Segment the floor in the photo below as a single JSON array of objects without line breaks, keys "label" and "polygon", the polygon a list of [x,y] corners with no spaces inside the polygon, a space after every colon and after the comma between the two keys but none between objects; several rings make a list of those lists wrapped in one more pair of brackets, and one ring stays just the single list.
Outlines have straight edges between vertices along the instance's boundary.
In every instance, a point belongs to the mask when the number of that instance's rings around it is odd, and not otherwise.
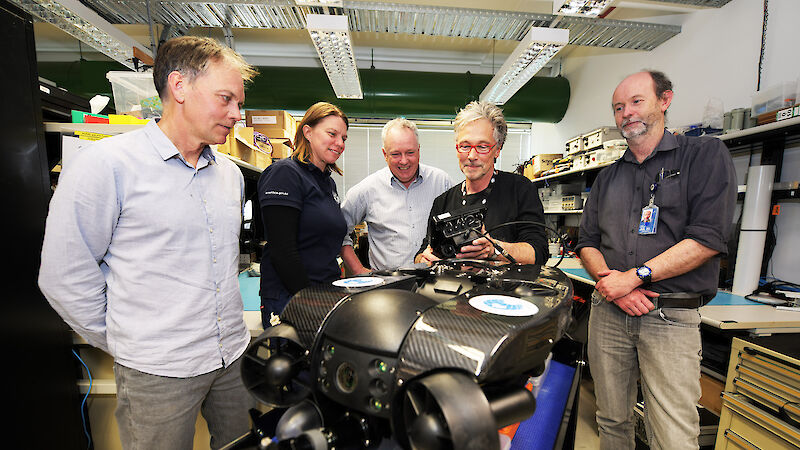
[{"label": "floor", "polygon": [[585,376],[581,381],[579,397],[578,415],[574,449],[579,450],[583,449],[588,450],[595,450],[599,448],[599,440],[595,416],[595,398],[592,380]]}]

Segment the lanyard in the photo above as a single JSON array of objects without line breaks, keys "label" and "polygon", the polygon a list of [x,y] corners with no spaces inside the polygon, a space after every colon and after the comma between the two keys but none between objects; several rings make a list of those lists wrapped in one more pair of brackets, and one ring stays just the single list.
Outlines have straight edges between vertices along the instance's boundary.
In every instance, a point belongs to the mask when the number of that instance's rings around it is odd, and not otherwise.
[{"label": "lanyard", "polygon": [[[486,205],[488,197],[491,193],[493,186],[495,182],[495,176],[493,175],[487,188],[477,193],[473,194],[468,194],[471,195],[484,194],[483,198],[481,201],[481,205]],[[466,198],[468,195],[466,191],[466,180],[461,184],[462,202],[462,206],[466,206]]]}]

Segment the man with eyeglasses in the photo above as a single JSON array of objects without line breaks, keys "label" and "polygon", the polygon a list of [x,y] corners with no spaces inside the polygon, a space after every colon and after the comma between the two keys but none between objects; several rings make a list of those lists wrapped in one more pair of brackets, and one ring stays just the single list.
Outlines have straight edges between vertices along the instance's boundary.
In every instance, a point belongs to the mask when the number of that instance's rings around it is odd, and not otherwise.
[{"label": "man with eyeglasses", "polygon": [[425,235],[427,217],[434,199],[453,185],[452,179],[443,170],[420,163],[420,146],[416,124],[404,118],[397,118],[388,122],[382,129],[383,154],[387,165],[349,189],[341,207],[348,226],[348,233],[345,237],[341,251],[342,260],[352,274],[370,273],[370,269],[365,267],[354,252],[350,235],[355,225],[364,221],[368,227],[369,259],[370,266],[372,270],[392,269],[411,264]]},{"label": "man with eyeglasses", "polygon": [[415,261],[429,264],[439,259],[429,244],[436,217],[482,207],[486,208],[484,223],[487,238],[481,237],[461,246],[455,258],[495,260],[525,264],[543,264],[548,257],[545,229],[536,223],[544,223],[543,208],[536,189],[530,181],[521,175],[496,170],[494,164],[502,149],[507,133],[507,125],[501,109],[491,103],[473,101],[459,112],[454,122],[457,155],[460,168],[466,179],[435,199],[429,216],[427,237],[420,248]]}]

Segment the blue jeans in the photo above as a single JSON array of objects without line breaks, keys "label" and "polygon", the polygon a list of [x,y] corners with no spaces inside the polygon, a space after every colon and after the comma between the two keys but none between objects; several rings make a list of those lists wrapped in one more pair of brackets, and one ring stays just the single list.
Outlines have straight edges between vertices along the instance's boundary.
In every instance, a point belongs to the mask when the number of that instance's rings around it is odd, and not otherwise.
[{"label": "blue jeans", "polygon": [[650,449],[698,449],[699,417],[696,406],[701,396],[700,379],[701,342],[699,329],[700,317],[697,309],[660,308],[640,317],[630,317],[614,304],[605,300],[595,291],[593,296],[589,324],[588,349],[589,365],[594,382],[597,402],[597,418],[601,449],[634,449],[634,406],[637,396],[637,382],[640,378],[645,407],[645,424]]},{"label": "blue jeans", "polygon": [[148,374],[116,364],[114,368],[117,390],[117,402],[116,415],[122,445],[125,450],[152,450],[156,449],[173,450],[192,450],[197,416],[200,411],[208,424],[212,449],[220,448],[250,430],[249,409],[255,407],[256,402],[243,385],[240,374],[241,357],[235,362],[226,368],[190,378],[173,378]]}]

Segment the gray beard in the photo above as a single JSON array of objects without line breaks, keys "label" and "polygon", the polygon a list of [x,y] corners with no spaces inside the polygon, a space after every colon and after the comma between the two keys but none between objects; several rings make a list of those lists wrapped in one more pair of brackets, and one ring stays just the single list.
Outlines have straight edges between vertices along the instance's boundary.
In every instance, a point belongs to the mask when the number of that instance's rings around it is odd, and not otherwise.
[{"label": "gray beard", "polygon": [[648,125],[642,121],[642,127],[631,131],[625,131],[624,125],[620,131],[624,138],[629,139],[636,138],[645,135],[649,129]]}]

